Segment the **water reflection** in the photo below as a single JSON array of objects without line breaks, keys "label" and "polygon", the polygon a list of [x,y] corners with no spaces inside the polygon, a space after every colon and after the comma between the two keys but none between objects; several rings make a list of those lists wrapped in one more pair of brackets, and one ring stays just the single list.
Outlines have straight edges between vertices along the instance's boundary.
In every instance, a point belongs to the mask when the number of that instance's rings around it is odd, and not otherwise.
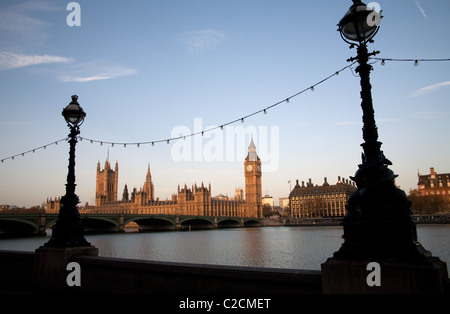
[{"label": "water reflection", "polygon": [[[174,232],[134,233],[94,235],[86,235],[87,240],[99,249],[99,256],[162,261],[185,262],[190,263],[284,268],[320,270],[320,265],[333,255],[340,247],[343,242],[341,227],[265,227],[263,228],[244,228]],[[450,225],[418,225],[418,238],[424,247],[449,265],[450,259]],[[0,250],[32,251],[49,241],[49,236],[18,239],[0,239]]]}]

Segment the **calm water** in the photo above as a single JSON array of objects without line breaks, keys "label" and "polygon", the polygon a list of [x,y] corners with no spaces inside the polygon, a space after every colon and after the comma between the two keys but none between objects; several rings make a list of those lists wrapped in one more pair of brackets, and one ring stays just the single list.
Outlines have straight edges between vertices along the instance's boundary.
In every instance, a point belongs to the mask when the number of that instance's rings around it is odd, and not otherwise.
[{"label": "calm water", "polygon": [[[262,228],[243,228],[180,232],[130,233],[121,234],[87,235],[87,240],[93,245],[99,249],[99,256],[152,260],[211,264],[304,269],[320,270],[320,264],[338,250],[343,241],[341,227],[266,227]],[[450,266],[450,225],[418,225],[418,237],[423,246]],[[0,239],[0,250],[32,251],[48,241],[49,236],[20,239]]]}]

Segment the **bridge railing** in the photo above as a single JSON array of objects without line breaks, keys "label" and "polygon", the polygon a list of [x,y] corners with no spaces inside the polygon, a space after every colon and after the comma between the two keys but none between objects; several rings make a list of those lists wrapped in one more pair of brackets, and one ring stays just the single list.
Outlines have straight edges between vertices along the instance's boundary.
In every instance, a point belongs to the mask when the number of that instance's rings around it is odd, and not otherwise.
[{"label": "bridge railing", "polygon": [[0,215],[3,214],[41,214],[45,213],[45,209],[44,208],[40,208],[36,207],[35,208],[19,209],[1,209],[0,211]]}]

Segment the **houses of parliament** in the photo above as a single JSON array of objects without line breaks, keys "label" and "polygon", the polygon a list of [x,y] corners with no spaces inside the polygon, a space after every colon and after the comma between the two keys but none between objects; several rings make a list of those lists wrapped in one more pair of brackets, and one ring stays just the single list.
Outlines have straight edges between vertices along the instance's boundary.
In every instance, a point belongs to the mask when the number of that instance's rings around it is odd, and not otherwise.
[{"label": "houses of parliament", "polygon": [[211,191],[211,183],[207,186],[202,183],[199,187],[196,183],[190,187],[178,187],[177,193],[172,195],[170,200],[160,200],[156,197],[149,164],[144,184],[138,191],[135,187],[130,193],[126,183],[120,201],[118,193],[118,179],[119,167],[117,161],[113,170],[108,158],[102,170],[99,161],[97,165],[95,201],[95,206],[85,206],[83,210],[97,211],[130,210],[145,214],[189,215],[202,216],[216,216],[251,217],[262,217],[262,208],[261,161],[257,154],[255,145],[252,138],[248,150],[248,154],[244,162],[245,186],[245,200],[242,189],[235,189],[235,196],[231,198],[220,195],[212,198]]}]

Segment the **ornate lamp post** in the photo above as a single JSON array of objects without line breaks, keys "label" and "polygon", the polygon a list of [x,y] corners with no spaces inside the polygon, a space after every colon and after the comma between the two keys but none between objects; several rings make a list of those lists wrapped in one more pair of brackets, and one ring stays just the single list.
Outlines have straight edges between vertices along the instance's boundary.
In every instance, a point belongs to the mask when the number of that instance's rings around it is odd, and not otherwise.
[{"label": "ornate lamp post", "polygon": [[[346,206],[347,214],[343,220],[344,242],[338,251],[322,265],[322,288],[325,293],[446,293],[448,277],[446,264],[426,251],[417,240],[416,224],[412,221],[410,208],[412,204],[407,198],[405,192],[396,187],[395,182],[396,175],[387,167],[393,164],[386,158],[381,150],[375,119],[371,93],[370,74],[372,67],[368,63],[369,57],[379,52],[368,53],[367,46],[378,31],[381,16],[369,8],[359,0],[353,0],[353,4],[337,26],[342,38],[353,47],[357,46],[357,56],[347,61],[357,60],[359,64],[356,70],[360,76],[363,122],[362,162],[352,180],[356,182],[357,189],[350,197]],[[373,273],[367,273],[372,269]]]},{"label": "ornate lamp post", "polygon": [[75,146],[77,142],[77,135],[80,133],[79,128],[84,121],[86,114],[77,101],[78,96],[73,95],[72,100],[68,106],[64,108],[62,113],[70,129],[69,140],[70,146],[68,171],[66,189],[66,194],[61,198],[58,219],[52,230],[52,238],[44,245],[48,247],[64,247],[89,246],[90,244],[84,237],[84,229],[81,223],[80,216],[77,207],[79,199],[75,192]]},{"label": "ornate lamp post", "polygon": [[380,148],[382,143],[378,141],[378,134],[375,120],[371,94],[370,73],[372,66],[368,64],[369,57],[380,52],[368,53],[367,46],[378,31],[381,17],[377,12],[373,11],[359,0],[353,0],[353,4],[338,25],[340,34],[345,41],[350,44],[350,48],[357,47],[357,56],[347,60],[352,61],[357,60],[359,64],[356,71],[360,76],[362,106],[363,134],[364,143],[360,145],[363,147],[362,162],[352,180],[356,182],[357,189],[351,196],[346,206],[347,214],[343,221],[344,233],[344,243],[338,252],[334,253],[334,258],[391,258],[411,260],[420,259],[430,255],[417,241],[416,227],[410,216],[411,202],[407,200],[405,192],[397,188],[395,184],[396,175],[387,167],[392,164],[384,155]]}]

